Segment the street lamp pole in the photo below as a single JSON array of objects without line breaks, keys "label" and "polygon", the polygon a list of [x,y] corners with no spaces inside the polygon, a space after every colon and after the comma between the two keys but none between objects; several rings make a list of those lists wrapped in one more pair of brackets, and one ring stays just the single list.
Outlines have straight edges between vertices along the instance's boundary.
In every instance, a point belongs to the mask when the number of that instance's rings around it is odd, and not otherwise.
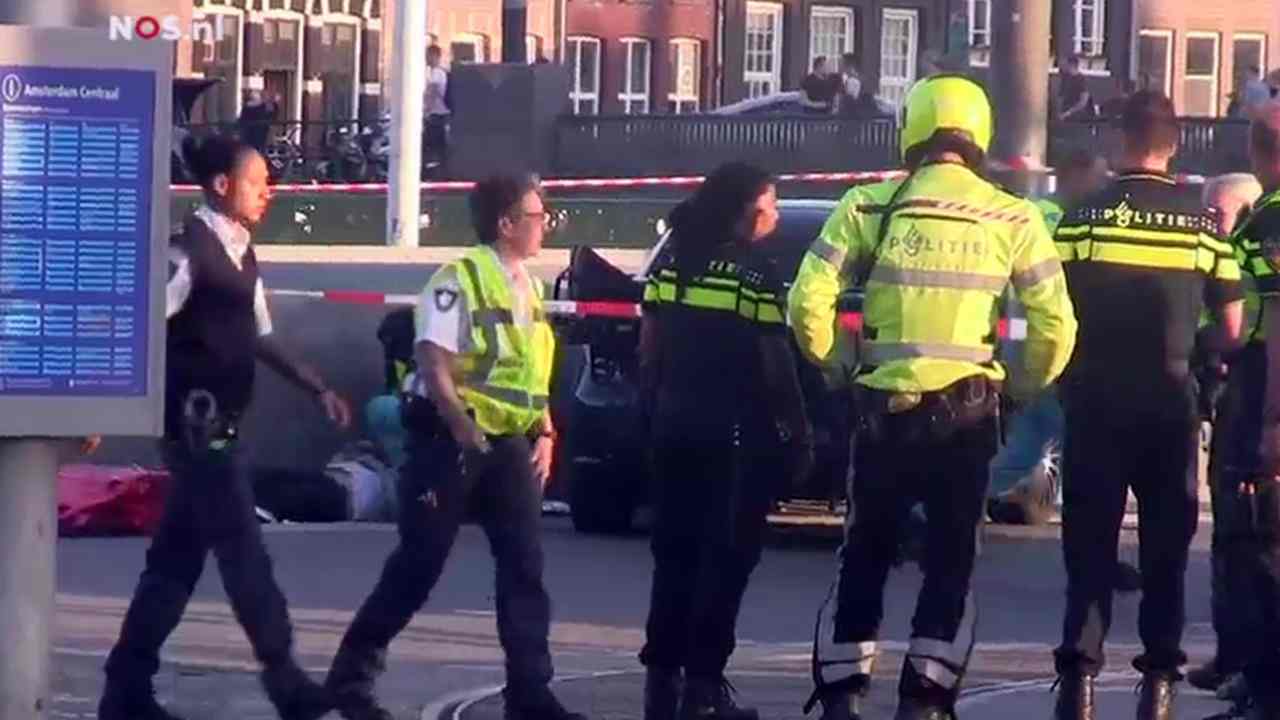
[{"label": "street lamp pole", "polygon": [[993,153],[998,160],[1026,158],[1044,165],[1047,147],[1049,46],[1051,26],[1051,3],[1041,0],[993,0],[993,38],[990,64],[991,81],[996,109],[996,135]]}]

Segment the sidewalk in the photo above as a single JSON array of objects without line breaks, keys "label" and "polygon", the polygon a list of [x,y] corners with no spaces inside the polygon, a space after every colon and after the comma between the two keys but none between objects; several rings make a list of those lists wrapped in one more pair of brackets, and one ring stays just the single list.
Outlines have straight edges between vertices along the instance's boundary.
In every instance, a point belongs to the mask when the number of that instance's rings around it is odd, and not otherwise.
[{"label": "sidewalk", "polygon": [[[1054,697],[1050,691],[1053,679],[976,682],[969,683],[956,708],[960,718],[990,720],[1028,720],[1051,716]],[[643,671],[564,680],[556,684],[556,692],[571,710],[585,713],[592,720],[638,720],[642,719]],[[808,676],[792,674],[745,673],[730,675],[730,681],[738,691],[741,704],[758,708],[762,720],[798,720],[803,717],[802,705],[813,688]],[[1138,678],[1135,673],[1102,676],[1097,687],[1100,719],[1132,717],[1138,700],[1134,690]],[[888,720],[896,710],[897,662],[883,664],[886,670],[878,673],[862,714],[868,720]],[[502,720],[502,701],[497,695],[447,706],[439,716],[422,720]],[[1176,705],[1176,716],[1187,720],[1205,718],[1226,710],[1226,705],[1201,692],[1184,685],[1180,687]],[[821,710],[819,705],[809,717],[818,718]]]}]

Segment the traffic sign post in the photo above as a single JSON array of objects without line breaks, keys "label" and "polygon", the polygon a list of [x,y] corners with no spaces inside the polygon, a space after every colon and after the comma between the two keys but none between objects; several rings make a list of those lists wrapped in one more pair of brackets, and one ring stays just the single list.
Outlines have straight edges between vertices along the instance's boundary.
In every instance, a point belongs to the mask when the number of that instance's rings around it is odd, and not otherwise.
[{"label": "traffic sign post", "polygon": [[57,468],[72,439],[95,435],[160,436],[163,424],[165,294],[172,75],[171,44],[155,42],[113,42],[103,30],[0,26],[0,618],[0,643],[6,658],[0,665],[0,716],[8,720],[37,720],[49,706],[50,629],[55,595],[56,492]]}]

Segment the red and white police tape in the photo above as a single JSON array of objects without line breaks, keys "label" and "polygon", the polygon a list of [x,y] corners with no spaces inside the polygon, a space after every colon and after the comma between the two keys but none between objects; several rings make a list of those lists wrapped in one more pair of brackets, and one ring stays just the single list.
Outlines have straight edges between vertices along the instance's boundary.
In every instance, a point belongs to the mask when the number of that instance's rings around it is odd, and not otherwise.
[{"label": "red and white police tape", "polygon": [[[323,291],[301,290],[269,290],[268,294],[272,296],[320,300],[342,304],[383,306],[388,305],[411,306],[417,302],[418,296],[411,294],[388,294],[366,291],[327,290]],[[571,301],[549,300],[543,302],[545,311],[554,318],[597,318],[634,319],[641,317],[641,306],[635,303],[598,301]],[[1008,340],[1025,340],[1027,332],[1027,321],[1023,318],[1001,318],[998,323],[998,337]],[[839,321],[842,328],[849,331],[858,331],[862,324],[862,317],[860,312],[845,312],[839,314]]]},{"label": "red and white police tape", "polygon": [[[654,187],[677,187],[697,185],[703,181],[703,176],[667,176],[661,177],[558,179],[547,179],[542,185],[548,189],[579,190],[618,189]],[[783,174],[778,177],[782,182],[839,183],[854,184],[875,182],[902,177],[905,173],[901,170],[829,173],[801,173]],[[271,187],[274,193],[359,193],[374,194],[387,192],[389,185],[385,183],[357,183],[305,184],[278,184]],[[463,181],[422,182],[421,191],[430,193],[463,192],[473,188],[475,183]],[[1176,177],[1181,183],[1200,184],[1206,181],[1205,175],[1181,174]],[[171,191],[197,192],[200,187],[192,185],[171,185]],[[1051,168],[1042,172],[1052,172]]]}]

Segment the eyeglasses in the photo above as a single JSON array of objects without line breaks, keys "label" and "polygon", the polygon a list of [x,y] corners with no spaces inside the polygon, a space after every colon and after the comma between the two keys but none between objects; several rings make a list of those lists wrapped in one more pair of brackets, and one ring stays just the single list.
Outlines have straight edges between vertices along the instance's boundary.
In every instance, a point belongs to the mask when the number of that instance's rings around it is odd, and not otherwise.
[{"label": "eyeglasses", "polygon": [[554,227],[556,223],[556,217],[549,210],[545,209],[541,211],[520,211],[517,216],[522,219],[531,219],[540,220],[544,228],[550,229]]}]

